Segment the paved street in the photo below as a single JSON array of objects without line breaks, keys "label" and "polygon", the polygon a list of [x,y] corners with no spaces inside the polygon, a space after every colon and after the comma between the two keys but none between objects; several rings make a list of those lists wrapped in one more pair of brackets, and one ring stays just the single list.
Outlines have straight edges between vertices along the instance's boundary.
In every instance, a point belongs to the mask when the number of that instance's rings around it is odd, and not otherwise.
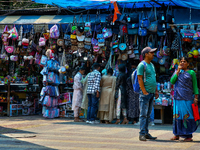
[{"label": "paved street", "polygon": [[65,118],[51,119],[46,119],[41,116],[24,116],[20,117],[1,117],[0,120],[0,150],[30,150],[34,149],[43,150],[53,150],[57,149],[70,150],[108,150],[164,150],[168,149],[181,150],[185,149],[188,150],[200,150],[200,128],[194,135],[194,142],[183,143],[179,141],[176,142],[168,140],[172,137],[172,125],[157,125],[150,128],[150,132],[153,136],[157,136],[159,138],[155,141],[150,141],[142,142],[138,140],[139,126],[133,126],[132,124],[126,125],[113,125],[100,124],[90,125],[83,123],[75,123],[71,120]]}]

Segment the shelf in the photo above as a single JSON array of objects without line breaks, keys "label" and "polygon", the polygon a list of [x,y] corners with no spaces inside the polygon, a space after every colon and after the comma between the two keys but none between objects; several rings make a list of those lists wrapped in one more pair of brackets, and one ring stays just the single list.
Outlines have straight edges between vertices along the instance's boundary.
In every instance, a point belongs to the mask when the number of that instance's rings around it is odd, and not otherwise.
[{"label": "shelf", "polygon": [[33,86],[39,86],[39,84],[34,84],[22,83],[10,83],[11,87],[12,85],[23,86],[28,86],[26,85]]},{"label": "shelf", "polygon": [[7,93],[7,91],[3,92],[0,91],[0,93]]}]

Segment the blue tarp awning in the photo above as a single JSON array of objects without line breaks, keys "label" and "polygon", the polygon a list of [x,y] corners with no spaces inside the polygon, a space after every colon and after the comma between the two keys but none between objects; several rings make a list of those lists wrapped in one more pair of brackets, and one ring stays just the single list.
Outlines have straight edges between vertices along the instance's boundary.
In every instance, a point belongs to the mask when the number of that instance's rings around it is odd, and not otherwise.
[{"label": "blue tarp awning", "polygon": [[[111,2],[110,0],[55,0],[31,0],[34,2],[43,4],[47,4],[56,6],[64,8],[76,8],[93,9],[108,9]],[[175,2],[174,3],[169,0],[159,0],[158,2],[159,4],[156,3],[151,1],[151,0],[116,0],[117,1],[119,5],[123,7],[124,4],[126,4],[126,8],[132,8],[134,2],[135,3],[137,8],[142,8],[145,3],[146,8],[147,7],[152,7],[152,4],[157,7],[160,7],[159,3],[160,4],[164,3],[167,5],[169,4],[173,6],[175,5],[182,6]],[[157,0],[156,1],[157,3]]]}]

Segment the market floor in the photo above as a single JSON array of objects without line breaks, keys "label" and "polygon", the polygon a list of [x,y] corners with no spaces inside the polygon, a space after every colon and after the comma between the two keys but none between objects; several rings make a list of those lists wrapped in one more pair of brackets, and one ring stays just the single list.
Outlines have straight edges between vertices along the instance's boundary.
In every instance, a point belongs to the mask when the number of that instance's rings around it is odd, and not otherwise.
[{"label": "market floor", "polygon": [[150,141],[142,142],[138,140],[139,133],[139,126],[133,126],[132,124],[126,125],[113,125],[99,124],[89,125],[85,123],[74,123],[73,120],[68,119],[64,118],[52,119],[46,119],[41,116],[23,116],[19,117],[0,117],[0,150],[30,150],[35,149],[40,150],[55,150],[59,149],[68,150],[121,150],[165,150],[169,149],[180,150],[186,149],[191,150],[200,150],[200,128],[194,134],[193,142],[186,143],[177,141],[177,142],[172,141],[168,140],[172,137],[172,125],[157,125],[150,128],[150,132],[153,136],[157,136],[159,138],[154,141]]}]

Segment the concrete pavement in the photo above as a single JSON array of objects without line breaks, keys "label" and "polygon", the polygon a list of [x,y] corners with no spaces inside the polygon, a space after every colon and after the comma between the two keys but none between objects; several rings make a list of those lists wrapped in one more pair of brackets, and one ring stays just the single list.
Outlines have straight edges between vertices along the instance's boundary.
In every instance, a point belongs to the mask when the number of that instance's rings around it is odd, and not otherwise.
[{"label": "concrete pavement", "polygon": [[173,136],[172,131],[172,125],[157,125],[150,128],[150,132],[152,136],[156,136],[159,138],[154,141],[150,141],[142,142],[138,140],[139,133],[139,126],[134,126],[131,124],[125,125],[103,124],[99,124],[89,125],[85,123],[76,123],[69,119],[64,118],[50,119],[46,119],[41,116],[23,116],[19,117],[6,117],[0,118],[0,150],[30,150],[34,149],[43,150],[55,150],[59,149],[66,150],[128,150],[183,150],[200,150],[200,128],[194,134],[193,142],[186,143],[177,141],[177,142],[172,141],[168,140]]}]

